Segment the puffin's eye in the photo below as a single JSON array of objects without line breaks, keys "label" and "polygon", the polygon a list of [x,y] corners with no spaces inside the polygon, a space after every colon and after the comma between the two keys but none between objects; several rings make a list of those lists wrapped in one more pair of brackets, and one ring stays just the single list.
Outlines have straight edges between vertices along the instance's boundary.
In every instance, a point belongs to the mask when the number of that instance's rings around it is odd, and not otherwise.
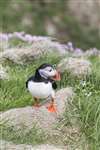
[{"label": "puffin's eye", "polygon": [[51,69],[48,71],[51,72],[53,70]]}]

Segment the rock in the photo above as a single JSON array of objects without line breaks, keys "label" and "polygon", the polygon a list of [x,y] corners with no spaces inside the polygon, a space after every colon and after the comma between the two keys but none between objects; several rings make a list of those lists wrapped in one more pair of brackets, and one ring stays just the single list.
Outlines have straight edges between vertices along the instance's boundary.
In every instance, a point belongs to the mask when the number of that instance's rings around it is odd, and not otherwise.
[{"label": "rock", "polygon": [[43,41],[41,38],[40,41],[38,36],[35,41],[31,44],[27,46],[17,47],[17,48],[15,47],[6,49],[2,52],[0,52],[0,59],[4,61],[5,60],[7,59],[10,60],[15,63],[20,64],[24,64],[22,63],[29,61],[27,60],[31,60],[41,57],[39,56],[43,56],[45,54],[54,52],[58,54],[58,55],[62,55],[66,54],[66,50],[64,48],[60,43],[56,42],[53,41],[49,39],[44,39],[43,37]]},{"label": "rock", "polygon": [[0,79],[4,80],[2,79],[8,79],[9,77],[6,71],[7,71],[6,68],[4,68],[1,64],[0,67]]},{"label": "rock", "polygon": [[32,150],[65,150],[65,148],[62,148],[51,145],[45,144],[46,145],[42,145],[33,147],[34,149]]},{"label": "rock", "polygon": [[68,100],[72,97],[74,93],[73,94],[72,88],[65,88],[60,90],[56,93],[56,97],[55,102],[57,109],[57,113],[53,113],[49,112],[48,111],[46,107],[48,104],[48,103],[38,108],[30,107],[19,108],[11,109],[7,111],[0,114],[1,121],[2,123],[6,121],[9,126],[13,126],[16,129],[23,129],[23,124],[26,128],[26,130],[30,130],[35,124],[37,128],[40,128],[46,132],[47,131],[51,132],[51,131],[59,119],[57,119],[62,117],[64,112],[67,105]]},{"label": "rock", "polygon": [[22,144],[17,145],[11,142],[3,141],[5,140],[0,140],[0,150],[65,150],[65,148],[55,147],[57,146],[46,144],[38,145],[34,146],[30,145]]},{"label": "rock", "polygon": [[91,63],[89,61],[82,58],[76,58],[68,57],[70,58],[66,58],[60,61],[62,62],[59,63],[57,68],[62,72],[67,71],[65,70],[69,71],[74,75],[78,77],[84,76],[90,73],[91,73]]}]

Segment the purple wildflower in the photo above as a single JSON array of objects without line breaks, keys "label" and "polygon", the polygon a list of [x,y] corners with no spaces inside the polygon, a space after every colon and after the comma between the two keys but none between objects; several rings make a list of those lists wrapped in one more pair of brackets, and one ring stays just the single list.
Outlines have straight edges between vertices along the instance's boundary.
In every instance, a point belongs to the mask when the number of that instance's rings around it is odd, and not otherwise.
[{"label": "purple wildflower", "polygon": [[8,41],[8,35],[6,34],[2,34],[1,32],[0,36],[0,40],[7,41]]},{"label": "purple wildflower", "polygon": [[76,48],[75,51],[77,53],[82,53],[82,49],[78,48]]},{"label": "purple wildflower", "polygon": [[32,42],[33,41],[33,37],[29,34],[26,34],[25,37],[24,37],[27,42]]},{"label": "purple wildflower", "polygon": [[60,53],[64,54],[66,52],[64,47],[63,44],[57,43],[59,42],[54,42],[54,46],[60,51]]},{"label": "purple wildflower", "polygon": [[24,41],[25,41],[25,39],[21,33],[19,32],[14,32],[13,37],[20,39]]},{"label": "purple wildflower", "polygon": [[68,50],[68,45],[66,44],[61,44],[64,49],[67,50]]}]

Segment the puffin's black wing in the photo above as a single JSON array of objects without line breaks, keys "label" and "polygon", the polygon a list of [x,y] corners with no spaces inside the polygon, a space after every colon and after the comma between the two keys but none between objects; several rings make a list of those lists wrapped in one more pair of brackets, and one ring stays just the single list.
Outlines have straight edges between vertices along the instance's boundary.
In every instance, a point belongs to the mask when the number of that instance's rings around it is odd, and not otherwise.
[{"label": "puffin's black wing", "polygon": [[52,85],[53,89],[57,89],[57,85],[56,82],[53,82]]},{"label": "puffin's black wing", "polygon": [[26,88],[28,88],[28,82],[30,81],[34,81],[34,76],[31,76],[26,82]]},{"label": "puffin's black wing", "polygon": [[48,80],[52,83],[52,88],[55,89],[57,89],[57,85],[55,81],[51,79]]}]

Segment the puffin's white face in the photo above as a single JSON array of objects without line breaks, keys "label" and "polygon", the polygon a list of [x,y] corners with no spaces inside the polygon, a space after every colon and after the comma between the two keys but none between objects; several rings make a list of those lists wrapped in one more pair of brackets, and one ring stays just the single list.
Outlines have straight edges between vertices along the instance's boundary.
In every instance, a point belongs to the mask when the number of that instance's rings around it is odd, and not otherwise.
[{"label": "puffin's white face", "polygon": [[47,78],[51,78],[55,76],[56,76],[57,72],[56,69],[55,69],[50,66],[48,66],[42,69],[39,69],[39,72],[41,76],[47,79]]}]

